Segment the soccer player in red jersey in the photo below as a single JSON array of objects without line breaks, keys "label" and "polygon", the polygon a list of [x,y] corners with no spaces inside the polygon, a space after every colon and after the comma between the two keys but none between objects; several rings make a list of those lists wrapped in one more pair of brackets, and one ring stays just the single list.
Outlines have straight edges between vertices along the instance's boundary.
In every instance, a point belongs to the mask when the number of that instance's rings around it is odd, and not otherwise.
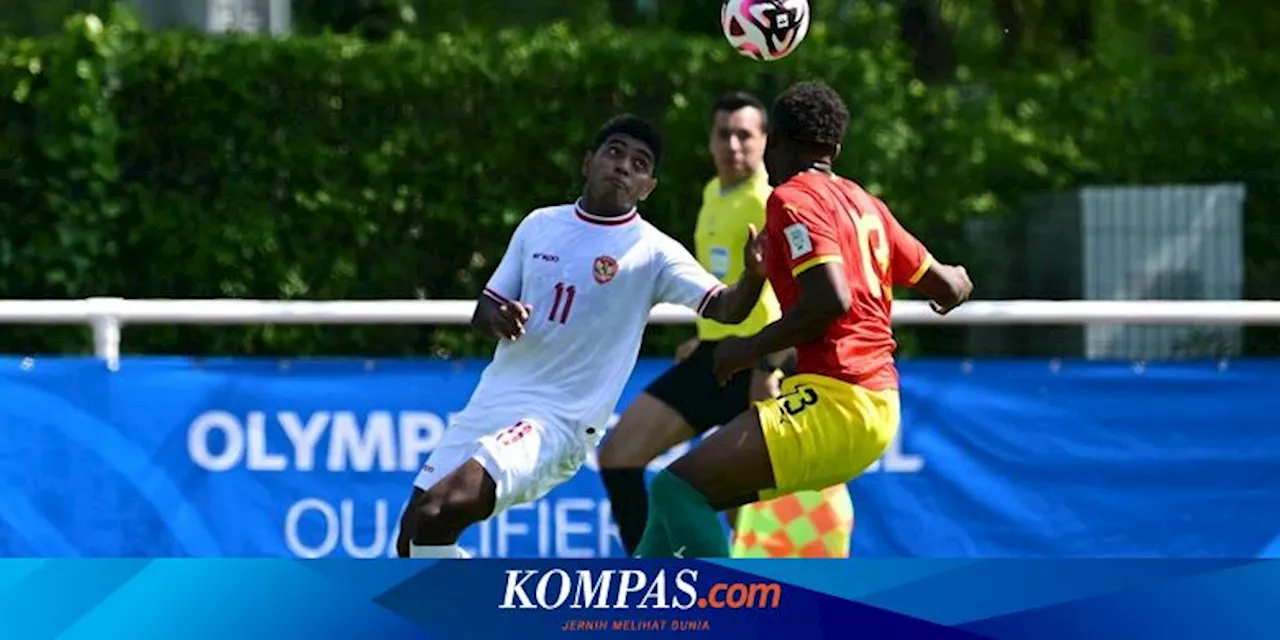
[{"label": "soccer player in red jersey", "polygon": [[759,401],[656,476],[652,484],[650,518],[636,557],[726,557],[729,551],[716,512],[802,490],[819,489],[854,479],[881,456],[897,432],[900,419],[897,372],[893,356],[896,345],[891,326],[892,288],[910,286],[931,300],[935,312],[946,314],[969,298],[973,287],[964,268],[940,263],[896,219],[882,201],[832,171],[850,116],[841,97],[824,83],[806,82],[791,86],[774,102],[765,160],[774,189],[767,203],[765,270],[783,310],[783,317],[751,337],[726,339],[717,346],[713,364],[718,379],[725,380],[769,354],[797,347],[796,374],[784,380],[780,397]]}]

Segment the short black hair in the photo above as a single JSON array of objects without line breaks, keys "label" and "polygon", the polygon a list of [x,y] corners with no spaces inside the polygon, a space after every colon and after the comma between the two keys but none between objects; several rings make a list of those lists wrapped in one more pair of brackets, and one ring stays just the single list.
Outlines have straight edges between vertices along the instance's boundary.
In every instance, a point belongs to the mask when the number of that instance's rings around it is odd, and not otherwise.
[{"label": "short black hair", "polygon": [[731,113],[744,108],[754,108],[759,111],[762,117],[762,124],[767,126],[768,120],[768,110],[764,102],[752,94],[742,91],[732,91],[721,95],[716,99],[712,111],[712,115],[721,112]]},{"label": "short black hair", "polygon": [[640,141],[647,146],[652,154],[655,167],[659,164],[663,151],[663,144],[662,135],[652,123],[634,114],[625,113],[612,118],[601,127],[596,136],[592,148],[593,152],[598,150],[610,136],[617,134],[627,135]]},{"label": "short black hair", "polygon": [[850,116],[847,106],[837,92],[823,82],[807,81],[795,84],[784,91],[775,101],[772,110],[772,135],[798,143],[832,147],[840,145],[844,139]]}]

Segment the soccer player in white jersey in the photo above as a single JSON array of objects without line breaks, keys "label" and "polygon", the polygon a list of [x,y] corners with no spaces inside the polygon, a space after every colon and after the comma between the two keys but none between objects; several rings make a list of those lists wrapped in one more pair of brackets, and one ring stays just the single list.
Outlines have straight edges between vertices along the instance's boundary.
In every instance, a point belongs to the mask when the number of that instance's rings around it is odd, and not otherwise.
[{"label": "soccer player in white jersey", "polygon": [[762,244],[753,228],[743,249],[746,274],[734,285],[726,288],[679,243],[639,217],[636,208],[656,187],[655,169],[661,159],[662,143],[659,133],[643,119],[627,114],[606,122],[583,161],[584,189],[576,203],[533,210],[517,227],[507,249],[478,302],[472,325],[500,342],[467,406],[455,418],[415,479],[411,500],[403,515],[397,547],[400,557],[443,558],[465,557],[456,541],[469,526],[515,505],[535,501],[574,475],[599,441],[637,359],[648,316],[655,303],[676,303],[722,323],[735,324],[746,318],[760,296],[764,280]]}]

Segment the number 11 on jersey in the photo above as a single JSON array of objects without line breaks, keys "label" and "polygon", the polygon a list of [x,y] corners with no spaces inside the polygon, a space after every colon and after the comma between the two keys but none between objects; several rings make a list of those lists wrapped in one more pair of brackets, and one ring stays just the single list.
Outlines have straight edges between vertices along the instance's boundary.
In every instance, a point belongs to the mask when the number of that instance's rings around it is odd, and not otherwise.
[{"label": "number 11 on jersey", "polygon": [[554,301],[549,313],[548,320],[552,322],[557,322],[561,324],[565,324],[569,316],[574,300],[576,289],[573,285],[567,285],[562,282],[557,282],[554,288],[555,292]]}]

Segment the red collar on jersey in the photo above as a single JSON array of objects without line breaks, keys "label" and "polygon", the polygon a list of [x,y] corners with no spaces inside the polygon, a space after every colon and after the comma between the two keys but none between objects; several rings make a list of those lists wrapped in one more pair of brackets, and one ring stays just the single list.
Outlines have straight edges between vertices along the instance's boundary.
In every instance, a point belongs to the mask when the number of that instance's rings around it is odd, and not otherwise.
[{"label": "red collar on jersey", "polygon": [[634,220],[638,217],[638,211],[634,208],[624,215],[611,217],[592,214],[588,212],[581,206],[581,201],[575,202],[575,211],[578,218],[589,223],[607,226],[614,226],[626,224]]}]

